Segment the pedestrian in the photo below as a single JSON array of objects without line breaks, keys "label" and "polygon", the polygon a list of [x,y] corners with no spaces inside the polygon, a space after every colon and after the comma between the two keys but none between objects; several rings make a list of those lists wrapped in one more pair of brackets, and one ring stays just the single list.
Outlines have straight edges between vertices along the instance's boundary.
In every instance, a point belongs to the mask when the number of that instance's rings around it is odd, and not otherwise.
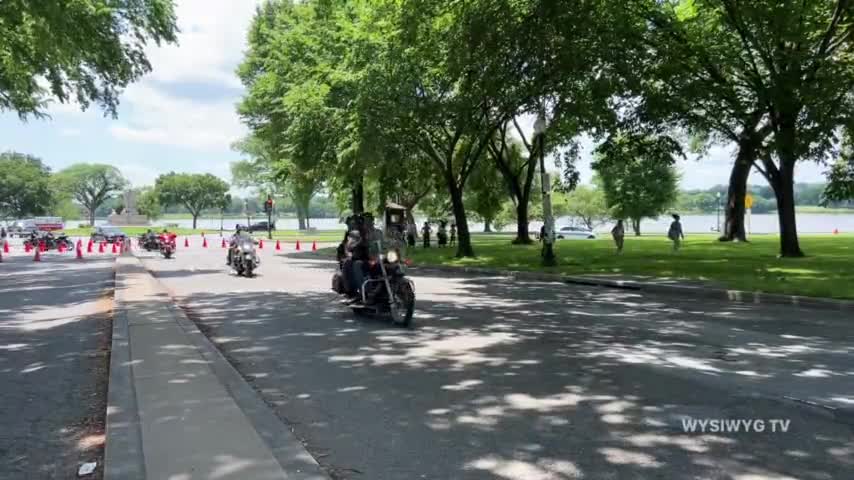
[{"label": "pedestrian", "polygon": [[611,233],[617,248],[617,255],[621,254],[623,250],[624,242],[625,231],[623,221],[622,219],[619,219],[617,223],[611,231]]},{"label": "pedestrian", "polygon": [[430,248],[430,240],[431,228],[428,222],[426,220],[422,228],[423,244],[423,248]]},{"label": "pedestrian", "polygon": [[684,240],[684,235],[680,221],[680,216],[677,214],[673,214],[672,216],[674,220],[671,224],[668,231],[668,237],[673,243],[673,251],[675,252],[680,249],[682,240]]},{"label": "pedestrian", "polygon": [[450,227],[450,241],[449,245],[451,246],[455,246],[456,242],[456,237],[457,231],[455,222],[452,222],[451,226]]}]

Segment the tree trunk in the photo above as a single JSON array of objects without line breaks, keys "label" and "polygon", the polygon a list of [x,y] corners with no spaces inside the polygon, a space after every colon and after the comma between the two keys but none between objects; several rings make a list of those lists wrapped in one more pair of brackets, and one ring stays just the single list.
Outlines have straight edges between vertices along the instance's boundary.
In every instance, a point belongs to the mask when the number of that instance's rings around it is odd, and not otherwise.
[{"label": "tree trunk", "polygon": [[525,198],[519,198],[516,206],[517,228],[517,235],[512,244],[531,244],[532,242],[529,233],[529,221],[528,217],[529,199],[526,195]]},{"label": "tree trunk", "polygon": [[296,205],[296,209],[298,218],[298,229],[301,230],[307,230],[306,219],[306,217],[302,207],[300,205]]},{"label": "tree trunk", "polygon": [[452,209],[457,227],[457,236],[458,244],[456,256],[459,258],[466,257],[473,257],[475,256],[471,242],[470,234],[467,222],[466,212],[464,206],[462,192],[451,178],[448,185],[451,197]]},{"label": "tree trunk", "polygon": [[635,236],[641,236],[640,225],[641,219],[639,218],[632,218],[631,221],[632,228]]},{"label": "tree trunk", "polygon": [[93,208],[89,208],[88,211],[89,223],[90,227],[94,227],[95,219],[95,209]]},{"label": "tree trunk", "polygon": [[727,200],[724,210],[725,218],[723,231],[719,241],[747,241],[745,223],[745,201],[747,190],[747,182],[756,153],[753,142],[741,141],[739,147],[738,154],[732,169],[729,182]]},{"label": "tree trunk", "polygon": [[192,226],[193,230],[195,230],[197,226],[197,220],[199,213],[192,213],[193,222]]},{"label": "tree trunk", "polygon": [[780,234],[780,257],[803,257],[804,255],[799,245],[796,223],[794,189],[794,171],[795,161],[791,159],[781,159],[781,167],[775,181],[771,183],[776,195]]},{"label": "tree trunk", "polygon": [[484,219],[484,233],[492,233],[491,224],[491,219]]},{"label": "tree trunk", "polygon": [[354,183],[352,190],[352,209],[354,214],[360,214],[364,212],[364,186],[362,177],[359,177]]}]

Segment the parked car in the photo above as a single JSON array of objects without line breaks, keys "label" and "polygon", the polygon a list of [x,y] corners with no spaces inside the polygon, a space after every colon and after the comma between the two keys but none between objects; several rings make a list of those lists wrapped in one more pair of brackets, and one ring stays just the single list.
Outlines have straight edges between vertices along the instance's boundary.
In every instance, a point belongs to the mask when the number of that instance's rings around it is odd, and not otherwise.
[{"label": "parked car", "polygon": [[111,243],[123,242],[127,236],[122,230],[117,227],[109,226],[100,226],[95,229],[91,236],[92,241],[97,242],[105,241]]},{"label": "parked car", "polygon": [[567,239],[596,239],[596,235],[593,231],[582,227],[566,226],[560,228],[556,233],[556,237],[558,240]]},{"label": "parked car", "polygon": [[[257,223],[251,224],[248,228],[248,232],[268,232],[268,221],[262,221]],[[272,222],[271,227],[272,230],[275,230],[275,222]]]}]

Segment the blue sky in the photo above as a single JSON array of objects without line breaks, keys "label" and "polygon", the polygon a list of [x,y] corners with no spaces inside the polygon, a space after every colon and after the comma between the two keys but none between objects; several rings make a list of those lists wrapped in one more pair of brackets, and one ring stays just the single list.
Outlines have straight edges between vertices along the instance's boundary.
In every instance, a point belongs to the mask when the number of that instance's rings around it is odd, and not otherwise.
[{"label": "blue sky", "polygon": [[[157,175],[170,171],[205,172],[230,180],[229,164],[241,157],[230,149],[230,145],[246,133],[234,110],[243,90],[234,72],[245,47],[245,34],[258,0],[177,0],[177,10],[181,32],[178,46],[152,47],[148,52],[154,71],[139,82],[128,87],[122,96],[117,120],[104,116],[96,107],[82,113],[75,104],[55,105],[49,110],[52,119],[21,122],[16,115],[6,112],[0,115],[0,151],[14,150],[39,156],[55,170],[80,162],[115,164],[135,186],[152,184]],[[697,188],[726,183],[733,158],[729,147],[714,148],[702,161],[691,160],[680,162],[683,188]],[[823,167],[805,163],[798,171],[798,181],[823,181]],[[582,181],[590,179],[589,152],[592,146],[587,141],[582,169]],[[756,173],[750,182],[765,183]]]}]

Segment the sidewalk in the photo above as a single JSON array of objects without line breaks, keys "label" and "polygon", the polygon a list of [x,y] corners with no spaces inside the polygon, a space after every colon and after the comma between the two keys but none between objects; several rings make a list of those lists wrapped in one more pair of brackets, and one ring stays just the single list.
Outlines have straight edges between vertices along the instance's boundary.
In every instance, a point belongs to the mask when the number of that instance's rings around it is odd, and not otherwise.
[{"label": "sidewalk", "polygon": [[122,257],[117,260],[115,313],[106,427],[105,479],[280,479],[321,480],[327,478],[301,444],[173,302],[159,284],[134,257]]}]

